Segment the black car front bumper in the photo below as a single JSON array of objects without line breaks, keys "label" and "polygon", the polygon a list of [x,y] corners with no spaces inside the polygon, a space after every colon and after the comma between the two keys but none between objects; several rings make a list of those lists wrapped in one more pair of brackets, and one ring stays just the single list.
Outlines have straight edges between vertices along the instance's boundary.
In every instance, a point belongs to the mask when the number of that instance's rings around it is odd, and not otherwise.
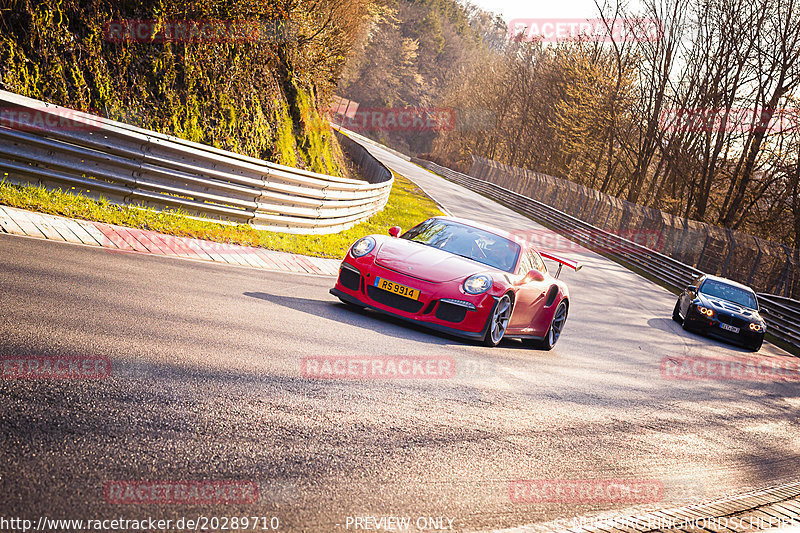
[{"label": "black car front bumper", "polygon": [[685,320],[687,329],[728,342],[736,343],[746,347],[760,344],[764,338],[764,331],[757,332],[753,330],[749,329],[749,323],[738,324],[739,332],[734,332],[723,328],[724,322],[720,321],[717,315],[710,317],[699,314],[696,310],[692,309]]}]

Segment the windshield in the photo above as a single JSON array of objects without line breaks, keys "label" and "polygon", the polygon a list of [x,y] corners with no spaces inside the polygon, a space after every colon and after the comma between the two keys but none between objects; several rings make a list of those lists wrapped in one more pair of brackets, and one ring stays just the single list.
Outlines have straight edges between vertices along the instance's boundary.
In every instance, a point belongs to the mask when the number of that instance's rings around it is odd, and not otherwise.
[{"label": "windshield", "polygon": [[438,219],[430,219],[407,231],[402,238],[437,248],[478,262],[503,271],[512,272],[516,263],[521,248],[517,243],[490,232],[455,222]]},{"label": "windshield", "polygon": [[757,309],[758,306],[755,294],[751,291],[719,281],[709,279],[704,282],[699,291],[708,296],[714,297],[733,302],[751,309]]}]

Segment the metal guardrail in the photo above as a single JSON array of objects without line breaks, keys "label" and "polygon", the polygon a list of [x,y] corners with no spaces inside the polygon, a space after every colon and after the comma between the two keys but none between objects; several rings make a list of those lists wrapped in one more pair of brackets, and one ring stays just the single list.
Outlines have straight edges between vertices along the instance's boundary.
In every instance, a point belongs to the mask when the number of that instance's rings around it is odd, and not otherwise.
[{"label": "metal guardrail", "polygon": [[364,142],[377,146],[384,150],[385,150],[406,161],[411,161],[411,156],[389,147],[382,143],[364,135],[359,134],[351,130],[345,128],[340,125],[335,124],[335,121],[332,120],[331,126],[338,132],[345,134],[357,141]]},{"label": "metal guardrail", "polygon": [[[586,248],[599,252],[620,262],[634,267],[658,279],[669,288],[681,291],[703,272],[641,245],[608,232],[540,202],[497,185],[447,168],[426,160],[411,158],[413,162],[450,180],[486,196],[551,228],[555,231],[570,238]],[[768,324],[768,334],[800,350],[800,301],[774,295],[759,293],[760,305],[768,311],[765,317]]]},{"label": "metal guardrail", "polygon": [[254,228],[293,233],[331,233],[344,230],[380,211],[386,204],[393,182],[392,173],[375,159],[362,167],[368,182],[325,175],[272,163],[32,99],[0,90],[0,177],[5,172],[11,182],[40,184],[48,187],[73,188],[78,192],[124,203],[134,202],[158,209],[178,207],[199,218],[251,224]]},{"label": "metal guardrail", "polygon": [[686,218],[609,195],[569,180],[475,156],[472,156],[472,166],[465,173],[537,200],[611,233],[622,236],[705,272],[723,276],[749,285],[759,292],[800,299],[800,265],[798,261],[798,250],[736,230]]}]

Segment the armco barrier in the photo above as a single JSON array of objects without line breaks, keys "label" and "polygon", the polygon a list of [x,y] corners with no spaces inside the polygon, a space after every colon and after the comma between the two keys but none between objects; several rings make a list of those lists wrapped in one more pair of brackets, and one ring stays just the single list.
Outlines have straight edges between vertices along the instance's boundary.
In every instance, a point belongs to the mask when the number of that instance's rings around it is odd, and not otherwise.
[{"label": "armco barrier", "polygon": [[657,251],[705,272],[724,276],[747,284],[762,292],[800,298],[800,253],[785,246],[736,231],[674,216],[659,210],[632,203],[567,180],[473,156],[473,163],[469,174],[547,204],[596,227],[617,235],[625,236],[646,230],[661,236],[653,248]]},{"label": "armco barrier", "polygon": [[158,209],[178,207],[196,217],[250,224],[255,228],[292,233],[332,233],[346,229],[380,211],[386,204],[393,182],[390,171],[353,142],[342,138],[344,150],[354,156],[368,182],[325,175],[276,164],[39,101],[0,90],[0,176],[16,183],[34,183],[53,188],[73,188],[78,192],[92,196],[103,196],[114,202],[140,204]]},{"label": "armco barrier", "polygon": [[[484,195],[508,207],[548,226],[557,232],[567,235],[586,248],[600,251],[604,254],[625,264],[631,265],[657,278],[668,287],[681,291],[701,274],[700,270],[661,253],[592,225],[549,205],[479,178],[463,174],[422,159],[412,158],[413,162],[467,188]],[[758,293],[761,306],[767,310],[766,318],[769,333],[800,350],[800,301],[780,296]]]},{"label": "armco barrier", "polygon": [[397,150],[391,148],[379,142],[368,137],[346,129],[332,122],[331,124],[335,131],[346,133],[346,136],[355,140],[372,144],[377,146],[385,150],[406,161],[410,161],[411,157]]}]

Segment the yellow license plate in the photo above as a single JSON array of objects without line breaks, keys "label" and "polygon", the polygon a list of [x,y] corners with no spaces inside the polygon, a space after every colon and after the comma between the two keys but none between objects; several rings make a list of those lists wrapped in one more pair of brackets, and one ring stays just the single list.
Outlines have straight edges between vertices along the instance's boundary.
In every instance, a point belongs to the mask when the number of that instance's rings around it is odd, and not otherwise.
[{"label": "yellow license plate", "polygon": [[374,285],[379,288],[414,300],[418,300],[420,295],[420,291],[403,285],[392,282],[382,278],[376,278]]}]

